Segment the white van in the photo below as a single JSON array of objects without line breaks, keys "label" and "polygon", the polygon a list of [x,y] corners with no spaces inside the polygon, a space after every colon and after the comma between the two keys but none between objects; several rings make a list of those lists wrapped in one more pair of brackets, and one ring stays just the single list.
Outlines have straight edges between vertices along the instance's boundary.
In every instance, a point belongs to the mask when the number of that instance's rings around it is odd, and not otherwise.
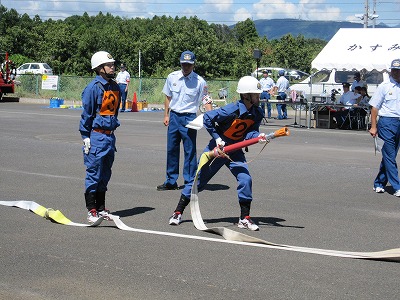
[{"label": "white van", "polygon": [[26,63],[17,68],[16,73],[17,75],[26,74],[44,74],[51,75],[54,73],[53,72],[50,66],[46,63],[39,63],[33,62],[35,63]]},{"label": "white van", "polygon": [[[290,90],[296,90],[298,95],[301,95],[309,101],[312,101],[312,96],[331,95],[332,90],[337,90],[341,95],[342,89],[342,83],[347,82],[351,84],[354,80],[354,75],[355,71],[339,71],[335,69],[330,70],[322,70],[315,73],[306,79],[300,82],[290,86]],[[380,72],[375,70],[371,71],[361,70],[361,79],[367,83],[368,93],[371,97],[378,85],[385,80],[388,80],[389,76],[387,72]]]}]

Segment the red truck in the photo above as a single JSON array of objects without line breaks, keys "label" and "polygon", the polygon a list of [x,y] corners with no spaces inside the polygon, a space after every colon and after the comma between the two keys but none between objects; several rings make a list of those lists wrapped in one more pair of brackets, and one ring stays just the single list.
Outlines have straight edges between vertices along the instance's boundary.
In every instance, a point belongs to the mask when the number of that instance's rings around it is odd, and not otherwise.
[{"label": "red truck", "polygon": [[16,68],[14,63],[10,60],[9,61],[8,52],[4,53],[1,54],[5,55],[5,61],[1,64],[0,69],[0,101],[2,100],[4,95],[7,94],[14,93],[15,84]]}]

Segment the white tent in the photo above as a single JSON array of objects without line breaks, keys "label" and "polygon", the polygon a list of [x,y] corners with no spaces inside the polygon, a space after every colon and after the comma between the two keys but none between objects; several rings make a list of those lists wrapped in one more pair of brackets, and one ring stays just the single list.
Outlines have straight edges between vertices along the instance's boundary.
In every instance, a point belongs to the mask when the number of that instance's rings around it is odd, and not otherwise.
[{"label": "white tent", "polygon": [[312,68],[319,70],[325,69],[350,70],[360,70],[365,69],[368,71],[376,69],[378,71],[387,70],[392,60],[396,58],[400,58],[400,28],[342,28],[337,32],[312,62]]}]

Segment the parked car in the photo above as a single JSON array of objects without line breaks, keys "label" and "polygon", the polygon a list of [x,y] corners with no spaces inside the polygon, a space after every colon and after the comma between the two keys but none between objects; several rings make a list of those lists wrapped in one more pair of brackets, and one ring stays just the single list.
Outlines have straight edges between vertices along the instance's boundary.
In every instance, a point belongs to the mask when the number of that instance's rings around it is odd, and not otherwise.
[{"label": "parked car", "polygon": [[258,78],[260,78],[263,72],[263,71],[267,71],[270,77],[271,77],[275,80],[279,77],[278,72],[282,70],[286,73],[284,75],[289,81],[296,80],[300,80],[304,78],[309,76],[309,74],[305,72],[297,70],[288,70],[283,68],[275,67],[261,67],[253,71],[251,75],[256,78],[258,73]]},{"label": "parked car", "polygon": [[289,80],[300,80],[309,76],[311,75],[307,73],[302,71],[296,70],[288,70],[287,73],[288,78],[289,76]]},{"label": "parked car", "polygon": [[33,62],[35,63],[26,63],[17,68],[16,73],[18,74],[16,75],[27,74],[44,74],[51,75],[54,73],[53,72],[50,66],[46,63],[39,63]]},{"label": "parked car", "polygon": [[[342,90],[342,83],[347,82],[351,84],[354,80],[354,71],[345,71],[333,69],[329,70],[324,69],[315,73],[304,80],[290,86],[290,90],[294,90],[310,101],[312,96],[330,95],[335,90],[341,94]],[[385,80],[388,80],[389,76],[387,72],[369,71],[361,70],[362,79],[367,83],[368,93],[371,96],[375,91],[378,85]],[[336,99],[340,99],[339,95]]]}]

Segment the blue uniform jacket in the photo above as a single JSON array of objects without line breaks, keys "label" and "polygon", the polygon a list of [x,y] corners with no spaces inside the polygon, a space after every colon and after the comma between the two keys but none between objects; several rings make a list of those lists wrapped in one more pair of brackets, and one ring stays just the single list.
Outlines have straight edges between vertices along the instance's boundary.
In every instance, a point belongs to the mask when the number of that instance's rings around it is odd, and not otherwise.
[{"label": "blue uniform jacket", "polygon": [[115,115],[105,115],[101,116],[99,113],[103,102],[103,90],[99,87],[98,83],[101,84],[105,91],[120,91],[118,84],[114,80],[107,81],[101,76],[97,75],[85,88],[82,93],[82,101],[83,111],[81,115],[79,130],[82,136],[82,139],[89,137],[92,130],[96,128],[106,130],[114,130],[121,125],[117,118],[118,114],[120,99],[120,95],[117,103],[115,105]]},{"label": "blue uniform jacket", "polygon": [[213,138],[214,140],[220,137],[227,145],[260,136],[259,135],[259,127],[263,118],[263,114],[262,109],[258,106],[252,106],[248,112],[247,108],[241,99],[235,103],[231,103],[219,109],[206,112],[203,119],[204,126]]}]

